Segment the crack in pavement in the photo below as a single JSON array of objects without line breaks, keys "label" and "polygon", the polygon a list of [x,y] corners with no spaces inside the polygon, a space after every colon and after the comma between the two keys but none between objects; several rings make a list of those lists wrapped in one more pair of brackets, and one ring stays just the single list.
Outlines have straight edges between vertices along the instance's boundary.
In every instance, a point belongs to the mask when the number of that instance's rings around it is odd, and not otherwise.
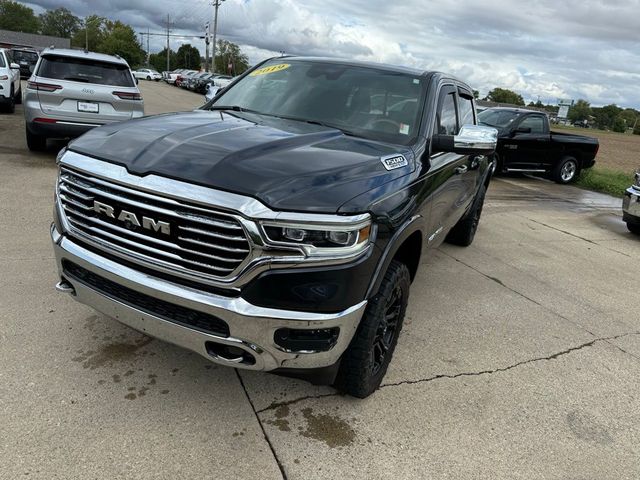
[{"label": "crack in pavement", "polygon": [[[623,350],[610,342],[610,341],[630,336],[640,335],[640,332],[631,332],[609,337],[601,337],[547,356],[524,360],[508,366],[474,372],[463,372],[455,374],[440,374],[421,379],[411,380],[405,380],[397,382],[384,384],[379,387],[380,389],[405,385],[411,385],[430,382],[435,380],[444,379],[454,379],[462,377],[472,377],[504,372],[522,366],[543,361],[550,361],[569,354],[592,346],[599,342],[605,342],[621,350]],[[346,396],[342,393],[338,392],[315,395],[301,397],[287,401],[274,403],[269,406],[255,412],[256,415],[276,409],[282,406],[287,406],[311,399],[315,399],[339,396]]]},{"label": "crack in pavement", "polygon": [[617,253],[629,258],[633,258],[630,255],[608,247],[604,245],[597,243],[596,242],[580,236],[572,233],[544,223],[538,221],[530,218],[526,219],[533,222],[551,229],[565,234],[584,241],[589,243],[603,248],[612,252]]},{"label": "crack in pavement", "polygon": [[489,375],[507,371],[525,365],[542,361],[550,361],[582,349],[590,347],[599,342],[604,342],[609,343],[609,341],[633,335],[640,335],[640,332],[631,332],[615,336],[598,338],[574,347],[569,348],[548,356],[525,360],[516,363],[505,367],[475,372],[464,372],[456,374],[441,374],[422,379],[400,381],[400,382],[384,384],[379,388],[384,388],[403,385],[410,385],[429,382],[440,379],[454,379],[462,377],[469,377],[485,375]]},{"label": "crack in pavement", "polygon": [[445,251],[440,249],[437,250],[455,261],[478,273],[488,279],[498,284],[508,290],[542,308],[546,311],[568,322],[595,337],[595,334],[582,325],[539,302],[532,298],[509,286],[499,279],[487,274],[475,267],[459,259]]},{"label": "crack in pavement", "polygon": [[265,440],[267,443],[274,459],[280,471],[283,480],[288,480],[284,467],[281,462],[275,451],[275,449],[269,438],[256,410],[253,402],[247,390],[243,380],[237,368],[236,367],[235,371],[238,378],[241,386],[249,403],[262,432]]}]

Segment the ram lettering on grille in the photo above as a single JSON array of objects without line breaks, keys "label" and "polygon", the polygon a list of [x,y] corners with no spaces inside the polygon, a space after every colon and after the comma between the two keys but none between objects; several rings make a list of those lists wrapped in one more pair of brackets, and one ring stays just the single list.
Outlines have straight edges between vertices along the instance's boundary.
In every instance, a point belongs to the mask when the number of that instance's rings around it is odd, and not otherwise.
[{"label": "ram lettering on grille", "polygon": [[118,216],[115,215],[115,209],[111,206],[101,202],[94,200],[93,204],[93,208],[96,212],[117,220],[128,226],[132,225],[138,227],[142,226],[142,228],[162,233],[166,235],[170,235],[170,224],[167,222],[156,220],[142,215],[142,223],[139,221],[137,215],[133,213],[125,210],[121,210]]}]

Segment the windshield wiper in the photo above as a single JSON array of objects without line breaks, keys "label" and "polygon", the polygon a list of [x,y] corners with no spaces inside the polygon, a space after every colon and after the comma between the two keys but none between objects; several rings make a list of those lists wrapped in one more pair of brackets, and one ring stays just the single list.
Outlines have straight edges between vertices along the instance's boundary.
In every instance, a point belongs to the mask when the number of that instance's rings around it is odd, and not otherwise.
[{"label": "windshield wiper", "polygon": [[358,136],[357,134],[347,129],[340,127],[327,123],[316,120],[312,120],[296,117],[290,116],[274,115],[273,116],[283,119],[296,121],[305,123],[310,124],[322,126],[328,128],[335,129],[340,131],[344,134],[348,136]]},{"label": "windshield wiper", "polygon": [[235,105],[214,105],[208,108],[212,111],[219,110],[226,110],[238,112],[242,112],[258,114],[263,115],[270,115],[255,110],[249,109]]}]

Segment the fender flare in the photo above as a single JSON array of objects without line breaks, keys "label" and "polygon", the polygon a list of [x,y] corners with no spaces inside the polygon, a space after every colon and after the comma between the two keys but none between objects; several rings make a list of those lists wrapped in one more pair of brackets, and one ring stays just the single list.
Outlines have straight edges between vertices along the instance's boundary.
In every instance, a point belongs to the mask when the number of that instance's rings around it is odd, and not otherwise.
[{"label": "fender flare", "polygon": [[383,278],[390,264],[404,241],[416,232],[421,232],[422,235],[421,225],[422,215],[415,215],[406,221],[394,234],[386,246],[379,260],[372,278],[369,284],[365,297],[367,299],[371,298],[379,288]]}]

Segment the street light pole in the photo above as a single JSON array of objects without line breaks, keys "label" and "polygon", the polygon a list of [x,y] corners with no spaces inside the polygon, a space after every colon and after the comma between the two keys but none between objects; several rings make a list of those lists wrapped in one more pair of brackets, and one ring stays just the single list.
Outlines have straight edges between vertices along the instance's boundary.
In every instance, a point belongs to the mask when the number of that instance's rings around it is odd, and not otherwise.
[{"label": "street light pole", "polygon": [[213,5],[215,9],[214,12],[214,24],[213,35],[212,58],[212,70],[215,74],[216,63],[215,65],[216,51],[217,46],[216,44],[217,32],[217,28],[218,10],[222,2],[226,0],[213,0]]}]

